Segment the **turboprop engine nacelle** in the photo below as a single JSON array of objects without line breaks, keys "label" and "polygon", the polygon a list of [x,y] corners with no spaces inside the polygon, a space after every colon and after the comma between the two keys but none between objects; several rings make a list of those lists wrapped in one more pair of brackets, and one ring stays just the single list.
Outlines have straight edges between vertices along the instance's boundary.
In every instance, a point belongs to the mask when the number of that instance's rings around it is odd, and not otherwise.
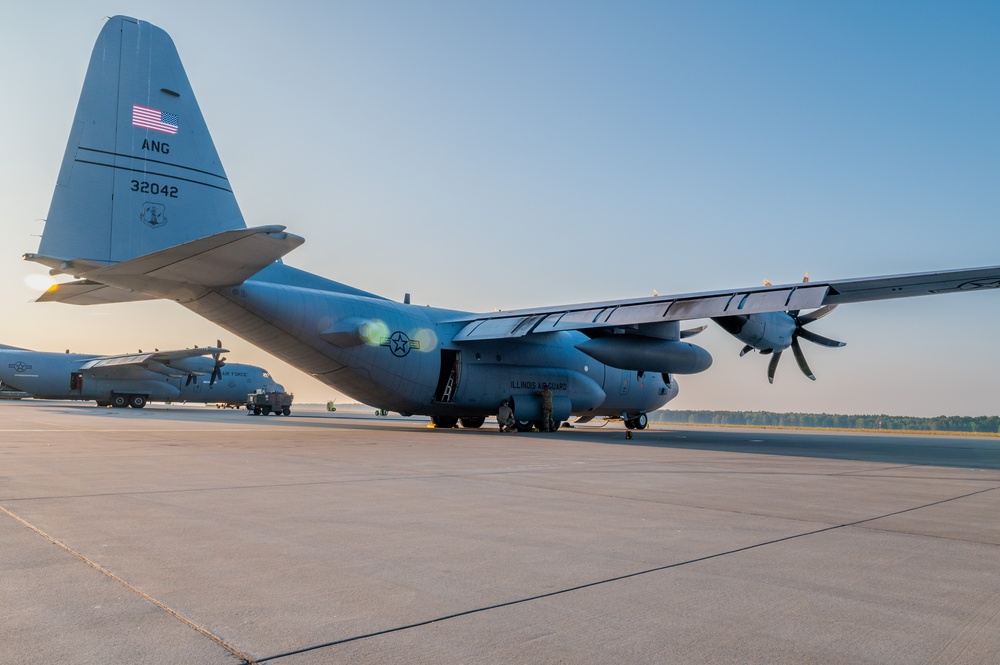
[{"label": "turboprop engine nacelle", "polygon": [[712,357],[707,350],[687,342],[659,339],[634,335],[615,335],[591,339],[576,345],[577,349],[603,363],[610,366],[628,370],[660,372],[666,374],[692,374],[704,371],[712,365]]},{"label": "turboprop engine nacelle", "polygon": [[712,319],[717,323],[727,332],[754,349],[765,352],[776,351],[782,351],[791,345],[793,335],[796,330],[796,322],[790,314],[783,312],[770,312],[770,313],[717,317]]}]

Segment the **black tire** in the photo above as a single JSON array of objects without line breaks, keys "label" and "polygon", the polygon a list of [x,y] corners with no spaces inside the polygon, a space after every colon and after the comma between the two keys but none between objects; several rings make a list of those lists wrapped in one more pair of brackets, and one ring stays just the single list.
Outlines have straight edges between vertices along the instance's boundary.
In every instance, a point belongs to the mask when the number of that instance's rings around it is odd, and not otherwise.
[{"label": "black tire", "polygon": [[460,424],[463,428],[476,429],[481,428],[485,421],[485,417],[464,417],[459,419]]},{"label": "black tire", "polygon": [[254,406],[253,409],[253,415],[261,415],[262,410],[260,406]]},{"label": "black tire", "polygon": [[633,419],[632,423],[633,422],[635,429],[642,430],[646,429],[648,425],[648,419],[647,414],[641,413]]},{"label": "black tire", "polygon": [[523,420],[516,420],[516,429],[520,432],[532,432],[533,423],[531,421]]},{"label": "black tire", "polygon": [[458,418],[454,416],[432,416],[430,421],[434,424],[435,428],[446,429],[455,428],[458,422]]},{"label": "black tire", "polygon": [[290,414],[290,407],[283,407],[281,413],[281,414],[285,416],[289,416]]},{"label": "black tire", "polygon": [[147,398],[142,395],[130,395],[129,398],[129,406],[135,409],[140,409],[144,407],[147,402]]},{"label": "black tire", "polygon": [[626,418],[624,421],[625,427],[629,430],[633,430],[636,426],[634,420]]},{"label": "black tire", "polygon": [[128,396],[124,395],[116,394],[112,394],[110,402],[111,406],[115,408],[124,408],[128,406],[129,402]]}]

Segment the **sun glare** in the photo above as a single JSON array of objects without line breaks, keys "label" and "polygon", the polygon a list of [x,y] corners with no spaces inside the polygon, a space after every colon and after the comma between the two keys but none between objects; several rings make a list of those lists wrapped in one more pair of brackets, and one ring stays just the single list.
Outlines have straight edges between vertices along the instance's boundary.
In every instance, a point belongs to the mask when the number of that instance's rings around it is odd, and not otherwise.
[{"label": "sun glare", "polygon": [[24,277],[24,284],[30,289],[43,292],[48,290],[56,281],[50,275],[34,274],[30,274]]}]

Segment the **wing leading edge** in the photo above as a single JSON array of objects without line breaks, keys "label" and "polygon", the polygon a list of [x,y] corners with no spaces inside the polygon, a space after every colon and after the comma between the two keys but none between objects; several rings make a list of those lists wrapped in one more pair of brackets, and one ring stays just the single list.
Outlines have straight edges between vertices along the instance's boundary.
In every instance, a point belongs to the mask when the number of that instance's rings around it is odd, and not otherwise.
[{"label": "wing leading edge", "polygon": [[[199,376],[209,374],[222,365],[216,358],[229,350],[219,347],[197,347],[190,349],[147,352],[90,358],[80,366],[80,370],[100,369],[107,375],[112,376],[126,373],[131,368],[138,367],[171,377]],[[204,358],[204,362],[184,362],[199,359],[206,356],[212,356],[212,358]]]},{"label": "wing leading edge", "polygon": [[452,321],[468,323],[453,340],[457,342],[515,338],[529,334],[570,330],[583,331],[671,322],[687,320],[816,308],[821,306],[1000,288],[1000,266],[943,271],[786,285],[754,287],[743,289],[551,307],[526,309],[475,315]]}]

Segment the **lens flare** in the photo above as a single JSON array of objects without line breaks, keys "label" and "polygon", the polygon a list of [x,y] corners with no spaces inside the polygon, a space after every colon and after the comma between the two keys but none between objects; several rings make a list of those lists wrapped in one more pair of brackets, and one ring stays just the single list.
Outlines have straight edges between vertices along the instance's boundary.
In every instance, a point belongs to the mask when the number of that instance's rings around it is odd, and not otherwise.
[{"label": "lens flare", "polygon": [[366,344],[378,346],[382,343],[383,339],[388,338],[388,327],[384,322],[376,320],[366,322],[360,326],[359,331],[360,335]]},{"label": "lens flare", "polygon": [[435,332],[430,329],[423,328],[417,330],[411,335],[411,339],[415,340],[419,342],[419,350],[422,352],[430,352],[436,350],[438,346],[438,338]]},{"label": "lens flare", "polygon": [[51,286],[57,283],[50,275],[30,274],[24,277],[24,284],[30,289],[43,292],[47,291]]}]

